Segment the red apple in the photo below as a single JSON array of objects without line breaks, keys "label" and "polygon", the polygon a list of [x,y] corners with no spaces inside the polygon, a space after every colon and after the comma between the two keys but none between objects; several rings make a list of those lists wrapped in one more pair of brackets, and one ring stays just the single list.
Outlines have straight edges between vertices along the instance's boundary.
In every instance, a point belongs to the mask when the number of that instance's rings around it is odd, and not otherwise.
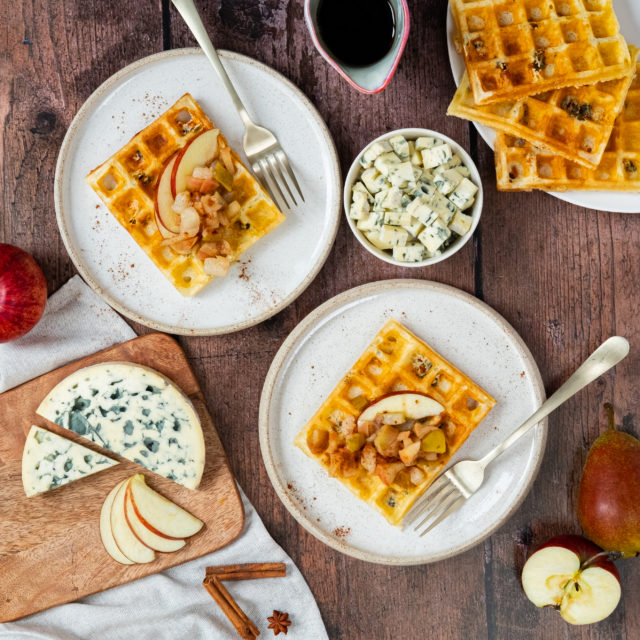
[{"label": "red apple", "polygon": [[211,129],[200,134],[189,143],[179,152],[175,163],[173,167],[171,178],[171,187],[172,195],[175,199],[176,194],[186,190],[187,186],[187,178],[192,175],[195,168],[207,165],[213,160],[218,150],[218,140],[219,130],[215,129]]},{"label": "red apple", "polygon": [[10,341],[20,337],[32,329],[40,319],[44,311],[47,298],[47,288],[44,274],[31,255],[19,248],[8,244],[0,244],[0,343]]},{"label": "red apple", "polygon": [[522,574],[522,584],[528,598],[538,607],[552,606],[559,610],[562,617],[568,622],[575,625],[590,624],[604,619],[614,611],[621,597],[621,589],[618,571],[606,552],[588,540],[579,535],[565,535],[553,538],[530,556],[524,566]]},{"label": "red apple", "polygon": [[400,391],[387,394],[376,399],[363,410],[358,419],[358,425],[365,421],[372,421],[379,414],[398,414],[398,420],[401,422],[411,419],[415,420],[441,414],[444,409],[442,405],[427,395],[417,392]]},{"label": "red apple", "polygon": [[173,211],[172,206],[174,202],[174,197],[171,190],[171,180],[173,169],[180,154],[174,154],[165,165],[161,174],[156,191],[155,202],[155,211],[156,221],[161,235],[165,238],[175,237],[180,231],[180,216]]}]

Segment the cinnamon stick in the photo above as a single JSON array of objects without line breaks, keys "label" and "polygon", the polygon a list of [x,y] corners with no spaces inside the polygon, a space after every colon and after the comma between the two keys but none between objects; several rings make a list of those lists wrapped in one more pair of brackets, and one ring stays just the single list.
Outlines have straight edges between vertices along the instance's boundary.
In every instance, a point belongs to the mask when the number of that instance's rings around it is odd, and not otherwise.
[{"label": "cinnamon stick", "polygon": [[232,624],[240,636],[244,640],[255,640],[259,634],[258,630],[235,602],[226,589],[222,588],[221,584],[216,578],[205,578],[203,585],[208,592],[218,605]]},{"label": "cinnamon stick", "polygon": [[250,563],[248,564],[240,564],[220,566],[212,566],[206,568],[206,577],[214,576],[221,580],[238,580],[282,577],[286,576],[286,565],[283,563]]}]

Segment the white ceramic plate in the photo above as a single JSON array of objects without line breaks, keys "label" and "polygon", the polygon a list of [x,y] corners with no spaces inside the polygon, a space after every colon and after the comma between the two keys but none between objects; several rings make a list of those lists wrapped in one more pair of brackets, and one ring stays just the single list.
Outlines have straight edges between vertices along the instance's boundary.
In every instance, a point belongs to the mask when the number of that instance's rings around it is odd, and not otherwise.
[{"label": "white ceramic plate", "polygon": [[[623,192],[607,191],[568,191],[564,192],[550,192],[553,196],[570,203],[597,210],[624,213],[640,213],[640,194]],[[640,46],[640,0],[613,0],[613,5],[623,34],[629,44]],[[459,85],[464,73],[465,67],[463,57],[456,52],[453,42],[456,27],[450,5],[447,14],[447,36],[449,59],[455,83]],[[494,149],[495,132],[488,127],[474,123],[477,130],[490,147]]]},{"label": "white ceramic plate", "polygon": [[261,397],[259,426],[261,448],[267,471],[279,497],[298,522],[321,541],[342,552],[364,560],[393,565],[423,564],[456,555],[482,541],[503,524],[525,497],[535,477],[544,451],[547,423],[543,422],[488,468],[484,487],[457,512],[421,539],[410,529],[402,530],[391,525],[292,444],[295,437],[389,317],[396,318],[471,377],[497,400],[497,404],[452,460],[480,457],[514,430],[539,407],[544,398],[544,388],[534,359],[513,328],[490,307],[458,289],[432,282],[406,279],[371,283],[347,291],[326,302],[304,319],[283,343],[270,368]]},{"label": "white ceramic plate", "polygon": [[200,49],[183,49],[160,53],[133,63],[110,78],[94,92],[79,111],[65,136],[56,167],[55,202],[59,228],[68,251],[81,276],[114,308],[131,319],[161,331],[190,335],[210,335],[230,332],[262,322],[288,305],[309,285],[326,260],[338,229],[341,205],[341,177],[336,151],[328,130],[312,104],[293,84],[266,66],[242,55],[220,51],[224,66],[255,121],[273,130],[290,158],[307,201],[288,213],[284,222],[245,253],[224,278],[216,279],[193,298],[182,297],[113,217],[85,181],[86,174],[109,157],[186,92],[190,92],[242,156],[243,126],[223,85]]}]

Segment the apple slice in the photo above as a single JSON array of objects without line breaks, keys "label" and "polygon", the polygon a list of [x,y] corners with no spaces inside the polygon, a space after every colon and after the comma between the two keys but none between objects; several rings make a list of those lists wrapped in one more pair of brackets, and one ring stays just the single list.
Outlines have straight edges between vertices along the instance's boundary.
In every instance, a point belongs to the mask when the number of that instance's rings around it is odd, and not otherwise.
[{"label": "apple slice", "polygon": [[617,569],[600,548],[581,536],[572,535],[555,537],[530,556],[523,568],[522,583],[527,596],[537,607],[552,606],[558,609],[565,621],[575,625],[590,624],[604,619],[614,611],[621,597],[621,588]]},{"label": "apple slice", "polygon": [[176,539],[156,534],[151,529],[147,528],[137,516],[131,500],[130,489],[128,485],[126,489],[124,502],[125,508],[125,516],[129,526],[137,538],[145,545],[159,552],[167,553],[176,551],[184,547],[186,543],[184,539]]},{"label": "apple slice", "polygon": [[174,202],[174,196],[171,189],[171,180],[173,169],[178,158],[178,153],[175,153],[165,165],[160,177],[156,191],[155,200],[155,215],[157,224],[161,234],[166,238],[173,237],[180,232],[180,216],[172,210],[172,206]]},{"label": "apple slice", "polygon": [[134,563],[147,563],[155,560],[155,551],[141,542],[135,535],[126,521],[124,499],[126,494],[127,482],[123,482],[118,488],[115,494],[111,508],[110,519],[111,529],[115,543],[121,552]]},{"label": "apple slice", "polygon": [[127,481],[123,480],[111,490],[103,504],[100,516],[100,533],[103,544],[107,552],[113,559],[122,564],[126,564],[130,565],[134,563],[121,552],[114,539],[111,527],[111,511],[113,502],[117,492]]},{"label": "apple slice", "polygon": [[207,165],[214,159],[218,150],[218,129],[212,129],[204,132],[196,137],[178,153],[177,159],[173,167],[171,177],[171,189],[172,195],[175,199],[176,194],[186,190],[187,186],[187,179],[192,175],[195,168]]},{"label": "apple slice", "polygon": [[376,416],[383,413],[394,414],[401,414],[405,416],[405,420],[417,420],[423,418],[440,414],[445,409],[442,405],[425,394],[400,391],[383,396],[370,404],[363,410],[358,419],[358,425],[366,421],[373,421]]},{"label": "apple slice", "polygon": [[145,479],[142,474],[136,474],[130,480],[128,485],[132,504],[136,515],[142,524],[157,535],[172,538],[186,538],[192,536],[200,530],[204,523],[146,485]]}]

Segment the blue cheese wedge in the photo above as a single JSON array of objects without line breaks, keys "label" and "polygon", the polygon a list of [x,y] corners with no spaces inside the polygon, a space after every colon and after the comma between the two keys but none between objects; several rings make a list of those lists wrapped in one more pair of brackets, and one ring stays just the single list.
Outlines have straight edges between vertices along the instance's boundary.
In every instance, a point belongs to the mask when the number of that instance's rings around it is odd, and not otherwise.
[{"label": "blue cheese wedge", "polygon": [[174,383],[154,370],[140,365],[120,362],[106,362],[79,370],[67,377],[51,390],[37,409],[38,414],[63,427],[160,475],[191,489],[196,488],[200,482],[204,468],[205,452],[202,428],[196,412],[190,401]]},{"label": "blue cheese wedge", "polygon": [[118,464],[118,462],[37,426],[32,426],[26,439],[22,459],[22,480],[25,493],[27,497],[40,494],[88,476]]},{"label": "blue cheese wedge", "polygon": [[356,227],[372,245],[389,253],[397,262],[418,262],[439,255],[459,237],[469,233],[473,224],[472,216],[461,212],[473,206],[478,188],[471,179],[469,170],[458,153],[454,153],[450,144],[437,137],[425,136],[409,139],[402,135],[394,135],[384,141],[373,143],[362,155],[361,164],[366,167],[354,184],[349,205],[349,216],[355,223]]}]

